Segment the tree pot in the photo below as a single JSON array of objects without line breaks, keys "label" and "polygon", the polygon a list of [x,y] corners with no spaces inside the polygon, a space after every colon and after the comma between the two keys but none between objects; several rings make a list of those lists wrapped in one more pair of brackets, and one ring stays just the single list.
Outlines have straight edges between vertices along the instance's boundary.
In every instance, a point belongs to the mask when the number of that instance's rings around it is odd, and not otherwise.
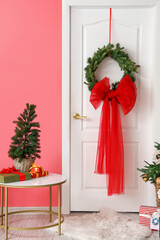
[{"label": "tree pot", "polygon": [[14,166],[17,170],[18,169],[23,172],[28,172],[30,168],[32,166],[32,162],[33,164],[35,162],[35,158],[23,158],[21,163],[20,161],[19,163],[19,158],[15,158],[17,159],[14,159]]}]

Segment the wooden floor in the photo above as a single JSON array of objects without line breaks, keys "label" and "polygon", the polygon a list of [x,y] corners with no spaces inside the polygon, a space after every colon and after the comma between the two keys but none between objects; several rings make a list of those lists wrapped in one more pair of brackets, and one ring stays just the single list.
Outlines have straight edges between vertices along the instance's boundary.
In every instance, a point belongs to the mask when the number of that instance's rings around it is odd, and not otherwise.
[{"label": "wooden floor", "polygon": [[[54,231],[48,230],[50,229],[37,230],[23,231],[9,230],[8,233],[8,239],[11,240],[69,240],[71,239],[66,237],[62,234],[59,238],[57,231],[58,231],[58,227],[54,227]],[[17,215],[10,215],[9,218],[9,226],[16,227],[30,227],[43,226],[47,224],[48,224],[49,216],[45,214],[35,214],[37,215],[31,214],[33,215],[25,214],[21,214]],[[158,232],[154,231],[152,235],[149,239],[152,240],[157,240],[159,239]],[[5,238],[4,229],[0,229],[0,240],[5,240]],[[138,221],[138,214],[130,214],[126,213],[126,215],[132,217]],[[83,213],[71,213],[71,215],[80,215]],[[54,221],[54,217],[53,215],[53,219]]]},{"label": "wooden floor", "polygon": [[[37,215],[30,214],[32,215],[26,214],[21,214],[17,215],[12,215],[8,217],[9,223],[8,221],[9,226],[14,227],[35,227],[49,225],[49,216],[45,214],[35,214]],[[57,238],[56,235],[58,235],[58,234],[48,230],[49,229],[43,229],[41,230],[29,230],[25,231],[11,230],[8,231],[8,239],[11,240],[37,240],[35,239],[44,240],[52,240]],[[0,229],[0,240],[5,240],[5,238],[4,229]],[[54,227],[55,231],[56,233],[58,229],[58,227]],[[54,217],[53,215],[53,219],[54,221]]]}]

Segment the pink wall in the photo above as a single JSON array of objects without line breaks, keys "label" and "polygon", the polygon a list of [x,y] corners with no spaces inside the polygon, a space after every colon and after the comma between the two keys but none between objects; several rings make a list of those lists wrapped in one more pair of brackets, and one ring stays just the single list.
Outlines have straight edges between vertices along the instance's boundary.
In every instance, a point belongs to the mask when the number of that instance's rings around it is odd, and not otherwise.
[{"label": "pink wall", "polygon": [[[41,165],[50,172],[61,173],[61,42],[62,38],[61,33],[61,0],[1,0],[0,3],[0,89],[0,110],[1,114],[0,123],[0,169],[8,167],[13,165],[13,160],[8,157],[8,152],[11,138],[14,134],[15,125],[12,123],[24,109],[26,102],[37,105],[38,120],[41,126],[41,159],[35,162]],[[48,187],[41,189],[9,189],[9,206],[48,206]],[[56,197],[53,202],[53,206],[57,204]],[[53,196],[57,193],[57,189],[54,189]]]}]

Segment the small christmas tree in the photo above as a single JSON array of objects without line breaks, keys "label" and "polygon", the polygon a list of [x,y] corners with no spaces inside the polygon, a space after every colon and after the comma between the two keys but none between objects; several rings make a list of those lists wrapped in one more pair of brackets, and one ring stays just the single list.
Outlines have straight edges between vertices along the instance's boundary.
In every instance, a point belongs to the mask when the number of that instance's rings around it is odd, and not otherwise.
[{"label": "small christmas tree", "polygon": [[8,150],[9,156],[13,159],[18,158],[21,163],[23,158],[40,158],[39,152],[40,154],[40,148],[40,141],[39,136],[40,138],[39,132],[42,132],[39,130],[40,126],[38,122],[33,122],[33,121],[37,116],[35,112],[36,105],[31,104],[31,105],[27,103],[25,108],[23,112],[17,119],[17,121],[12,121],[17,125],[15,128],[15,135],[11,138],[12,140],[9,151]]},{"label": "small christmas tree", "polygon": [[142,174],[140,177],[142,177],[142,178],[145,182],[150,181],[151,183],[155,183],[159,185],[160,185],[160,144],[156,142],[155,143],[154,147],[156,148],[156,149],[153,159],[152,163],[147,163],[149,162],[145,161],[146,165],[142,168],[140,169],[138,168],[136,169],[143,173]]}]

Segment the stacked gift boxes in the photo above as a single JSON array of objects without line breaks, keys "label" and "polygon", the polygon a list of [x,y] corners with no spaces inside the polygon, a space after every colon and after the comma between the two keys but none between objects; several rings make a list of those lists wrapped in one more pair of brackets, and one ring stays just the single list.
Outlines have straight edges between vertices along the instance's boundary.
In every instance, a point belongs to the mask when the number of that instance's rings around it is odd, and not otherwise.
[{"label": "stacked gift boxes", "polygon": [[139,213],[139,223],[152,229],[153,230],[159,230],[159,223],[160,209],[156,207],[146,206],[142,206],[144,205],[140,206]]},{"label": "stacked gift boxes", "polygon": [[29,170],[29,172],[21,172],[13,166],[12,168],[2,169],[2,171],[0,173],[0,183],[7,183],[20,181],[29,180],[32,178],[34,178],[46,176],[48,175],[48,171],[44,171],[42,167],[41,166],[37,166],[34,162]]}]

